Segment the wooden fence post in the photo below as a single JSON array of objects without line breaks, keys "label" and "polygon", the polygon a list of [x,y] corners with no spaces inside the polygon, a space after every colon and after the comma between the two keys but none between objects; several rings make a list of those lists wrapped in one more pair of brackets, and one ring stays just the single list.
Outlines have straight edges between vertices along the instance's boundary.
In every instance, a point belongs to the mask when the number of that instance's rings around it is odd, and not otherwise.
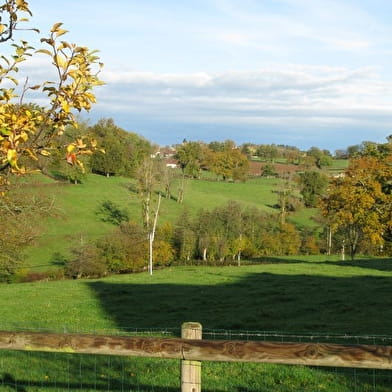
[{"label": "wooden fence post", "polygon": [[[181,360],[181,392],[201,392],[201,361]],[[202,327],[200,323],[194,322],[187,322],[182,324],[181,335],[182,339],[202,339]]]}]

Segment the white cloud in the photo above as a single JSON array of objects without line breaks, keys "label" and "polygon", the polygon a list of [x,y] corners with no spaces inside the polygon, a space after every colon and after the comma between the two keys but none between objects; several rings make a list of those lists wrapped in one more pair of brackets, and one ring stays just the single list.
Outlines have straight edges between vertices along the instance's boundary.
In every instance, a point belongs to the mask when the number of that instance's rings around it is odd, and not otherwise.
[{"label": "white cloud", "polygon": [[126,111],[129,115],[136,114],[150,115],[165,121],[179,121],[203,123],[240,124],[246,123],[259,124],[303,125],[308,124],[319,125],[354,124],[378,122],[385,123],[392,120],[392,84],[382,81],[375,68],[354,69],[293,65],[286,65],[245,72],[198,73],[182,74],[166,74],[139,72],[106,73],[108,83],[98,94],[101,107],[110,108],[117,112]]}]

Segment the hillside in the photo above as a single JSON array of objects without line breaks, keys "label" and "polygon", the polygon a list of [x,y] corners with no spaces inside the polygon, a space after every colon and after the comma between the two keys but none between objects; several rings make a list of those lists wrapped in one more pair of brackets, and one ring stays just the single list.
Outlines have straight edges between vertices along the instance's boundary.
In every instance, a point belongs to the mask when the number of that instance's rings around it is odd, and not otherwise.
[{"label": "hillside", "polygon": [[[25,192],[44,192],[51,195],[55,199],[56,215],[45,219],[44,224],[45,228],[35,245],[27,251],[26,266],[35,266],[45,269],[56,261],[53,257],[56,252],[64,255],[68,254],[71,248],[95,239],[114,229],[114,225],[102,221],[97,212],[104,201],[109,200],[119,207],[128,211],[132,220],[141,223],[141,212],[140,201],[134,190],[134,182],[130,179],[119,177],[107,177],[91,174],[84,179],[82,184],[75,185],[66,183],[57,183],[43,176],[35,176],[29,179],[23,187]],[[209,209],[226,204],[229,200],[235,200],[247,206],[254,206],[264,211],[278,213],[274,206],[278,200],[275,192],[281,180],[273,178],[256,178],[243,183],[232,183],[203,180],[189,180],[186,186],[184,202],[180,204],[173,200],[163,199],[159,222],[174,222],[185,208],[194,214],[201,209]],[[302,209],[290,217],[295,223],[304,226],[315,226],[311,218],[315,213],[315,209]],[[174,185],[173,189],[175,194],[176,189]]]}]

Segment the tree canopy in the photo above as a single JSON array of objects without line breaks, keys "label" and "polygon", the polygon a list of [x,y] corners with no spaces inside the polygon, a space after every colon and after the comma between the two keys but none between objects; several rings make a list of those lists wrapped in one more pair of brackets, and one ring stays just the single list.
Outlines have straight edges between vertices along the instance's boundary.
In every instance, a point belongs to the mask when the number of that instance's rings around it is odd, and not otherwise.
[{"label": "tree canopy", "polygon": [[[98,74],[102,66],[96,51],[92,51],[85,47],[64,41],[63,37],[67,32],[60,22],[54,24],[47,36],[40,39],[44,46],[36,50],[30,46],[28,40],[22,39],[17,43],[15,35],[20,30],[19,25],[27,22],[32,13],[27,2],[23,0],[6,0],[0,4],[2,17],[0,25],[0,43],[7,44],[13,52],[10,56],[2,55],[0,59],[0,183],[5,185],[7,172],[23,174],[29,171],[28,160],[37,160],[39,156],[47,156],[51,154],[54,140],[66,131],[67,126],[77,126],[75,112],[88,111],[96,100],[93,88],[102,84]],[[56,72],[57,78],[40,84],[31,84],[27,78],[17,92],[19,69],[31,56],[48,56],[48,65],[52,64]],[[77,157],[91,151],[97,144],[93,141],[89,144],[83,139],[78,139],[64,147],[64,154],[69,164],[83,164]],[[26,104],[26,100],[31,90],[48,102],[47,106],[39,107]],[[23,156],[24,164],[20,164]],[[29,28],[30,32],[37,29]]]},{"label": "tree canopy", "polygon": [[388,155],[384,157],[366,156],[353,159],[344,176],[333,179],[328,190],[328,195],[320,202],[323,215],[328,218],[333,232],[340,234],[349,248],[351,257],[354,258],[360,247],[361,243],[367,242],[374,246],[382,246],[385,240],[384,236],[392,227],[391,211],[392,203],[392,196],[390,182],[392,175],[392,156]]}]

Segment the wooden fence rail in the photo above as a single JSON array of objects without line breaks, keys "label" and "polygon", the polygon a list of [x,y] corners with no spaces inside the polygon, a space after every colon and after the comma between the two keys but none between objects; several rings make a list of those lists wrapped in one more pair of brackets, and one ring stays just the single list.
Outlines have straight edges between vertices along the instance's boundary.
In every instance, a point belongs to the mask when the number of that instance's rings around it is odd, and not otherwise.
[{"label": "wooden fence rail", "polygon": [[[155,338],[78,334],[65,334],[34,332],[20,332],[0,331],[0,350],[13,350],[111,355],[122,356],[134,356],[177,359],[184,361],[210,361],[253,362],[298,365],[382,369],[392,369],[392,346],[368,345],[354,345],[311,343],[284,343],[253,341],[225,340],[201,340],[197,338],[188,339],[192,334],[182,333],[187,338]],[[187,327],[191,327],[198,323],[186,323]],[[198,389],[188,389],[193,392]]]},{"label": "wooden fence rail", "polygon": [[194,340],[174,338],[152,338],[136,337],[46,333],[34,332],[14,332],[0,331],[0,350],[11,350],[79,353],[86,354],[100,354],[122,356],[136,356],[201,361],[255,362],[267,363],[338,367],[385,369],[392,369],[392,346],[323,344],[315,343],[283,343],[252,341],[220,340]]}]

